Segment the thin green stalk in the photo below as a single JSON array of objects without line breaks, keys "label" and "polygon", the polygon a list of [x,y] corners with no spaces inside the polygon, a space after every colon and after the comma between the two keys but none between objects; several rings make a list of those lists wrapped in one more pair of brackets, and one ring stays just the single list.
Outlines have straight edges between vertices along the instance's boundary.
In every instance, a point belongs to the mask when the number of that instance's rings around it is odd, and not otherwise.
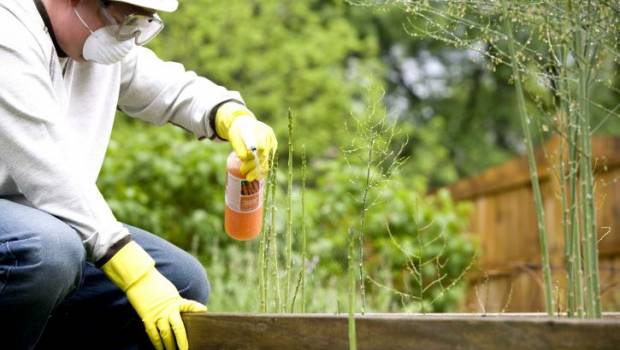
[{"label": "thin green stalk", "polygon": [[[267,280],[269,261],[268,257],[269,251],[269,244],[268,223],[271,222],[265,219],[263,221],[262,233],[259,246],[259,261],[258,265],[259,277],[259,306],[261,312],[267,312]],[[274,172],[272,171],[268,173],[264,187],[264,193],[265,197],[263,203],[263,210],[265,214],[270,214],[264,208],[271,208],[271,189],[274,185]],[[270,154],[269,159],[270,169],[272,169],[274,159],[272,154]]]},{"label": "thin green stalk", "polygon": [[515,47],[512,24],[507,9],[506,1],[502,3],[505,17],[504,22],[507,35],[513,73],[519,113],[524,134],[527,151],[530,174],[536,209],[539,236],[542,258],[542,264],[544,280],[544,287],[546,310],[549,315],[553,317],[554,307],[552,288],[551,275],[544,217],[544,210],[541,193],[534,152],[533,142],[529,125],[530,121],[527,113],[520,75]]},{"label": "thin green stalk", "polygon": [[[419,289],[420,312],[426,313],[425,305],[423,301],[424,301],[424,293],[425,289],[424,286],[424,282],[422,274],[422,267],[426,264],[423,260],[422,254],[416,253],[413,257],[417,259],[418,269],[412,264],[410,264],[411,271],[416,272],[412,275],[414,275],[418,283]],[[414,222],[414,227],[416,227],[416,243],[418,247],[423,247],[424,245],[421,238],[422,234],[418,228],[417,222]]]},{"label": "thin green stalk", "polygon": [[574,317],[575,309],[575,294],[573,276],[572,274],[574,262],[573,258],[572,246],[570,240],[570,233],[572,229],[572,224],[569,220],[569,214],[567,194],[567,187],[564,160],[564,142],[560,142],[560,153],[559,157],[560,161],[559,178],[561,196],[562,216],[562,224],[564,243],[564,257],[566,269],[567,283],[567,296],[568,305],[567,312],[569,317]]},{"label": "thin green stalk", "polygon": [[306,229],[305,226],[305,195],[306,177],[305,173],[306,169],[306,160],[305,145],[302,145],[301,160],[302,163],[301,168],[302,185],[301,192],[301,229],[302,235],[301,260],[302,260],[294,293],[290,308],[291,312],[294,312],[295,303],[299,291],[301,288],[301,312],[305,314],[305,274],[307,255]]},{"label": "thin green stalk", "polygon": [[601,318],[600,293],[600,287],[598,273],[598,246],[596,230],[594,198],[594,185],[592,167],[591,134],[589,102],[590,94],[590,61],[588,57],[591,50],[587,31],[579,26],[575,35],[577,56],[577,61],[579,69],[577,97],[580,115],[579,121],[580,131],[579,143],[582,151],[580,162],[582,199],[581,204],[584,234],[584,258],[587,289],[586,306],[587,316],[591,318]]},{"label": "thin green stalk", "polygon": [[[275,153],[271,155],[272,157],[270,171],[269,175],[270,179],[269,196],[270,196],[269,209],[269,230],[266,235],[265,258],[265,274],[266,282],[265,289],[266,301],[268,302],[269,299],[268,294],[269,290],[268,286],[270,273],[274,268],[271,263],[273,255],[275,254],[277,259],[277,251],[273,251],[273,230],[275,230],[275,222],[274,224],[276,207],[275,200],[275,194],[277,183],[277,153]],[[275,303],[275,295],[272,293],[274,300]],[[271,283],[271,286],[275,286],[275,283]]]},{"label": "thin green stalk", "polygon": [[348,260],[348,276],[349,280],[348,287],[348,328],[349,350],[357,350],[356,337],[355,312],[355,294],[356,288],[355,273],[354,250],[355,238],[353,229],[349,227],[349,236],[347,260]]},{"label": "thin green stalk", "polygon": [[277,183],[277,170],[278,166],[277,157],[277,152],[274,156],[274,162],[272,167],[273,177],[273,185],[271,189],[270,222],[269,235],[270,248],[272,261],[272,265],[271,276],[273,281],[272,285],[274,289],[275,303],[275,308],[276,312],[281,312],[281,297],[279,276],[278,259],[279,252],[277,242],[277,233],[275,227],[275,218],[276,208],[275,204]]},{"label": "thin green stalk", "polygon": [[[578,152],[579,116],[577,111],[573,108],[569,107],[573,100],[568,80],[567,62],[568,50],[566,43],[563,43],[563,48],[564,84],[567,95],[567,102],[565,108],[568,117],[569,139],[568,143],[569,151],[569,172],[568,177],[570,193],[569,214],[569,218],[571,225],[569,243],[571,247],[571,257],[572,263],[570,266],[569,274],[572,280],[572,288],[574,291],[574,305],[577,316],[581,318],[584,316],[583,273],[582,266],[580,230],[579,231],[580,224],[577,213],[577,206],[579,201],[577,189],[578,184],[577,177],[579,167]],[[567,0],[569,19],[573,19],[572,10],[572,0]],[[569,23],[565,25],[570,29],[572,25]]]},{"label": "thin green stalk", "polygon": [[368,149],[368,153],[366,175],[365,183],[360,214],[361,220],[359,238],[359,263],[358,261],[359,269],[360,297],[361,299],[361,313],[364,314],[366,309],[365,280],[366,282],[364,267],[364,246],[366,222],[366,216],[368,196],[371,182],[371,168],[373,160],[373,155],[374,147],[377,136],[376,132],[372,129]]},{"label": "thin green stalk", "polygon": [[289,296],[291,280],[292,266],[292,250],[293,238],[292,234],[293,214],[292,210],[293,202],[293,157],[294,153],[293,146],[293,118],[290,108],[288,114],[288,177],[287,200],[287,245],[286,268],[286,283],[284,299],[284,305],[289,305]]},{"label": "thin green stalk", "polygon": [[[265,254],[266,238],[265,229],[263,228],[263,233],[260,238],[259,246],[258,259],[258,269],[259,277],[258,275],[259,285],[259,308],[260,312],[266,312],[266,291],[265,268]],[[266,225],[263,221],[263,227]],[[264,189],[267,190],[268,188]]]},{"label": "thin green stalk", "polygon": [[[573,269],[574,262],[572,259],[572,246],[570,243],[570,233],[572,229],[572,222],[569,221],[569,211],[567,193],[567,178],[565,160],[565,139],[561,137],[559,148],[559,181],[561,198],[562,214],[562,224],[564,244],[564,259],[566,268],[567,284],[567,297],[568,305],[567,312],[569,317],[573,317],[575,310],[575,295],[573,277],[571,273]],[[566,54],[565,45],[561,45],[560,50],[561,63],[559,59],[554,62],[558,67],[558,91],[555,92],[560,101],[560,113],[563,126],[568,130],[566,134],[570,134],[570,126],[568,123],[568,105],[562,95],[566,90],[566,82],[565,78],[566,66]],[[550,50],[553,54],[554,49],[552,44],[549,42]],[[568,168],[571,169],[569,163]]]},{"label": "thin green stalk", "polygon": [[[577,302],[575,284],[575,269],[576,259],[574,247],[572,243],[572,234],[575,223],[575,217],[571,215],[575,200],[573,194],[569,199],[567,195],[570,188],[568,182],[574,180],[576,172],[574,158],[574,144],[571,138],[575,127],[571,122],[570,112],[569,108],[570,88],[567,82],[567,55],[568,51],[565,41],[559,45],[559,58],[554,55],[556,58],[555,62],[558,67],[558,90],[555,94],[559,97],[561,118],[563,126],[566,130],[565,132],[566,138],[561,138],[559,149],[559,178],[561,197],[565,263],[567,279],[567,297],[568,305],[567,312],[569,317],[574,317],[578,309]],[[549,38],[550,51],[553,53],[555,50]],[[562,31],[568,28],[569,24],[563,23]],[[569,149],[567,159],[565,159],[565,153],[567,146]]]},{"label": "thin green stalk", "polygon": [[290,308],[291,312],[294,312],[295,308],[295,304],[297,299],[298,291],[299,293],[300,286],[302,282],[302,270],[304,269],[300,269],[298,276],[297,281],[293,295],[291,304]]},{"label": "thin green stalk", "polygon": [[[569,180],[569,184],[573,200],[571,200],[570,207],[570,214],[572,226],[570,241],[572,246],[572,258],[574,262],[572,267],[572,271],[575,294],[575,304],[577,315],[580,318],[584,316],[583,274],[581,253],[580,232],[579,228],[580,226],[577,213],[577,177],[575,173]],[[572,156],[575,165],[573,167],[576,172],[578,162],[575,155]]]},{"label": "thin green stalk", "polygon": [[305,286],[305,274],[307,258],[307,239],[306,235],[305,214],[305,201],[306,179],[306,156],[305,145],[302,145],[302,150],[301,159],[302,163],[301,168],[302,185],[301,194],[301,217],[302,249],[301,276],[301,312],[305,313],[306,309]]},{"label": "thin green stalk", "polygon": [[[565,261],[567,274],[568,300],[568,317],[583,317],[583,288],[581,280],[581,252],[579,240],[579,224],[576,211],[578,198],[577,185],[578,159],[576,159],[577,149],[576,142],[577,128],[573,123],[573,116],[569,114],[567,122],[574,125],[569,126],[567,146],[568,148],[568,156],[565,167],[564,156],[561,156],[560,167],[560,175],[563,216],[563,225],[565,245]],[[563,144],[560,148],[564,148]]]},{"label": "thin green stalk", "polygon": [[567,266],[569,274],[569,293],[573,292],[573,314],[579,317],[583,317],[584,309],[583,298],[582,265],[579,222],[577,211],[578,202],[577,181],[577,177],[579,162],[577,158],[578,152],[577,146],[578,124],[578,117],[576,113],[571,111],[569,114],[569,138],[568,145],[569,149],[568,162],[568,185],[570,193],[568,207],[569,237],[566,244],[570,247],[569,252],[569,262]]}]

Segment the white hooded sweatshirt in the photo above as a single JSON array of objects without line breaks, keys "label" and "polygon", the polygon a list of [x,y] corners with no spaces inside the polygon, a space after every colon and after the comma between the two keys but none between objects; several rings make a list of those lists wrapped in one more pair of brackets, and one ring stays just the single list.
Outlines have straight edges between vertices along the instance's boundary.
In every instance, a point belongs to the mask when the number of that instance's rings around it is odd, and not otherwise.
[{"label": "white hooded sweatshirt", "polygon": [[3,0],[0,4],[0,196],[43,210],[71,225],[83,241],[89,260],[98,263],[104,262],[128,240],[129,233],[116,219],[96,186],[96,182],[107,148],[117,107],[129,115],[158,125],[172,123],[192,132],[196,137],[213,139],[215,134],[209,124],[208,115],[221,103],[228,100],[242,101],[240,95],[186,70],[181,64],[161,61],[149,49],[137,47],[121,62],[110,65],[77,62],[70,59],[59,59],[47,27],[32,0]]}]

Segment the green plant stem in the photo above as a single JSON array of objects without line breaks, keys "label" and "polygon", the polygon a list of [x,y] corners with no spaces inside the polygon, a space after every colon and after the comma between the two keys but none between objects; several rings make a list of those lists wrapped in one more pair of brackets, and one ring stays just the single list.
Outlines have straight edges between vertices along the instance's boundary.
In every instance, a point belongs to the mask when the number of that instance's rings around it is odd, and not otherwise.
[{"label": "green plant stem", "polygon": [[277,242],[277,233],[275,227],[275,218],[276,208],[275,204],[277,184],[277,171],[278,165],[277,158],[277,152],[274,156],[274,160],[272,168],[273,175],[273,185],[271,189],[270,222],[269,237],[271,257],[272,259],[272,267],[271,274],[273,282],[272,285],[274,289],[275,307],[276,312],[281,312],[281,297],[279,276],[278,259],[279,252]]},{"label": "green plant stem", "polygon": [[[258,269],[259,277],[258,275],[259,285],[259,308],[260,312],[266,312],[266,290],[265,267],[266,262],[265,259],[266,234],[264,229],[262,230],[263,234],[260,238],[259,246],[258,259]],[[268,191],[268,188],[264,189]],[[263,225],[264,228],[264,222]]]},{"label": "green plant stem", "polygon": [[294,312],[295,308],[295,305],[302,280],[301,271],[303,270],[300,270],[298,276],[296,285],[294,291],[290,308],[291,312]]},{"label": "green plant stem", "polygon": [[[262,233],[259,246],[259,261],[258,265],[259,273],[259,306],[261,312],[267,312],[267,279],[269,264],[269,233],[268,223],[271,221],[265,218],[263,221]],[[274,180],[273,171],[270,171],[267,175],[266,182],[263,189],[265,197],[263,203],[263,210],[265,214],[270,214],[271,210],[265,210],[265,208],[271,208],[271,188],[275,185]],[[272,169],[274,160],[273,154],[270,154],[268,162],[269,162],[269,168]]]},{"label": "green plant stem", "polygon": [[301,312],[305,313],[306,309],[305,286],[305,276],[307,256],[307,239],[306,235],[305,214],[305,201],[306,179],[306,156],[305,145],[302,145],[301,162],[302,160],[301,171],[302,182],[301,197],[301,223],[302,243],[302,247],[301,278]]},{"label": "green plant stem", "polygon": [[301,265],[290,308],[291,312],[294,312],[296,299],[299,291],[301,288],[301,313],[305,313],[305,274],[307,255],[306,229],[305,224],[305,198],[306,176],[306,160],[305,145],[302,145],[301,158],[301,175],[302,179],[301,198],[301,229],[302,235],[301,260]]},{"label": "green plant stem", "polygon": [[541,193],[534,152],[533,141],[529,125],[530,122],[527,114],[518,63],[514,40],[512,24],[507,9],[507,5],[504,0],[503,7],[505,17],[504,22],[508,39],[509,50],[515,83],[515,89],[517,97],[518,109],[522,127],[524,133],[530,172],[530,176],[535,203],[542,260],[542,265],[544,280],[544,287],[546,311],[552,317],[554,308],[552,289],[551,275],[544,217],[544,210]]},{"label": "green plant stem", "polygon": [[[569,233],[570,259],[568,266],[569,272],[569,301],[571,289],[574,293],[573,308],[574,306],[573,314],[581,318],[584,316],[583,274],[582,265],[580,234],[580,221],[578,220],[577,209],[579,201],[577,189],[578,183],[577,175],[579,171],[578,150],[579,120],[579,115],[575,108],[569,108],[573,102],[573,98],[571,92],[571,88],[568,83],[569,79],[567,59],[569,51],[568,45],[565,41],[562,45],[562,50],[563,82],[562,87],[567,96],[563,105],[563,109],[568,119],[568,144],[569,150],[568,167],[569,169],[568,178],[570,194],[569,211],[570,229]],[[567,0],[567,6],[568,18],[564,26],[569,32],[572,25],[571,20],[573,19],[572,0]]]},{"label": "green plant stem", "polygon": [[[576,172],[574,158],[575,145],[572,141],[573,132],[576,128],[571,123],[571,118],[569,106],[570,96],[569,87],[567,81],[567,55],[568,51],[565,41],[559,47],[559,53],[556,57],[555,63],[558,68],[558,90],[554,93],[558,96],[560,103],[560,113],[563,127],[565,130],[566,139],[562,137],[559,147],[559,180],[561,196],[563,232],[564,244],[564,252],[567,280],[567,300],[568,304],[567,313],[569,317],[575,317],[577,310],[577,302],[575,286],[575,253],[572,238],[573,228],[575,224],[575,218],[572,214],[572,209],[575,203],[575,197],[571,194],[570,199],[567,195],[570,188],[569,182],[574,181]],[[550,51],[553,55],[555,48],[549,40]],[[568,28],[567,24],[563,22],[563,30]],[[566,159],[565,156],[566,149],[568,149],[568,155]]]},{"label": "green plant stem", "polygon": [[349,350],[357,350],[356,339],[355,310],[355,292],[356,290],[355,275],[354,248],[355,240],[353,228],[349,228],[349,236],[347,260],[348,260],[348,277],[349,281],[348,286],[348,328]]},{"label": "green plant stem", "polygon": [[582,197],[581,205],[583,221],[584,243],[584,261],[586,273],[587,294],[586,303],[587,316],[591,318],[601,318],[599,273],[598,272],[598,246],[596,230],[594,198],[594,183],[592,169],[591,135],[589,101],[590,95],[590,59],[591,45],[588,41],[588,32],[578,25],[575,36],[575,44],[577,63],[579,70],[577,95],[580,116],[579,121],[580,136],[579,141],[582,153],[580,160],[581,183]]},{"label": "green plant stem", "polygon": [[[568,158],[565,165],[563,157],[561,155],[560,168],[561,195],[563,214],[563,225],[565,245],[565,262],[567,271],[568,287],[567,293],[568,307],[568,317],[583,317],[583,291],[581,279],[581,252],[579,240],[579,224],[576,211],[577,203],[577,175],[578,167],[576,143],[577,128],[573,125],[568,127]],[[567,118],[568,125],[573,123],[573,116],[569,114]],[[563,113],[568,113],[567,108]],[[568,196],[567,191],[571,191]]]},{"label": "green plant stem", "polygon": [[571,248],[570,253],[569,275],[572,281],[572,288],[574,291],[574,306],[577,317],[583,317],[584,313],[583,278],[579,222],[577,212],[577,208],[579,200],[577,189],[578,185],[577,176],[579,167],[577,142],[579,129],[578,122],[578,114],[574,111],[569,111],[569,118],[570,129],[569,136],[569,172],[568,176],[570,195],[569,211],[570,229],[569,243]]},{"label": "green plant stem", "polygon": [[563,141],[560,145],[560,153],[559,157],[560,161],[559,178],[561,196],[562,214],[562,222],[563,236],[565,244],[564,249],[564,257],[566,268],[567,282],[568,280],[567,287],[568,287],[567,294],[568,307],[567,311],[569,317],[573,317],[575,312],[575,295],[573,275],[572,274],[574,262],[572,259],[573,258],[572,245],[570,239],[570,233],[572,230],[572,224],[569,220],[569,215],[566,178],[564,160],[564,145]]},{"label": "green plant stem", "polygon": [[[578,200],[577,183],[577,172],[579,164],[577,158],[577,145],[576,147],[578,129],[574,126],[570,136],[573,145],[570,146],[569,157],[571,164],[571,174],[569,174],[570,202],[569,214],[571,223],[569,242],[571,246],[570,257],[572,264],[569,265],[569,272],[572,282],[572,288],[575,294],[574,299],[574,304],[576,315],[580,318],[584,316],[583,274],[582,266],[580,230],[579,231],[580,224],[577,213]],[[571,117],[574,123],[578,121]]]},{"label": "green plant stem", "polygon": [[[574,316],[583,317],[583,288],[581,266],[581,252],[579,222],[576,209],[578,204],[577,179],[578,168],[577,151],[578,118],[576,113],[572,112],[566,106],[565,111],[568,116],[568,123],[569,127],[568,138],[568,145],[569,151],[567,165],[568,163],[568,191],[570,191],[568,202],[566,205],[564,222],[568,235],[566,242],[568,258],[567,260],[568,280],[568,288],[569,316]],[[566,197],[565,192],[562,197]]]},{"label": "green plant stem", "polygon": [[293,146],[293,118],[290,108],[288,114],[288,176],[287,199],[287,237],[286,276],[286,283],[284,299],[284,305],[289,305],[289,295],[291,282],[292,264],[292,250],[293,238],[292,234],[293,214],[292,210],[293,202],[293,157],[294,153]]},{"label": "green plant stem", "polygon": [[365,182],[360,215],[361,223],[360,223],[359,244],[359,263],[358,261],[359,269],[359,281],[360,287],[361,309],[361,313],[364,314],[366,309],[366,304],[365,281],[366,281],[364,267],[364,243],[365,239],[366,217],[368,197],[371,183],[371,177],[372,175],[371,170],[373,159],[373,152],[377,134],[372,129],[368,147],[367,165]]}]

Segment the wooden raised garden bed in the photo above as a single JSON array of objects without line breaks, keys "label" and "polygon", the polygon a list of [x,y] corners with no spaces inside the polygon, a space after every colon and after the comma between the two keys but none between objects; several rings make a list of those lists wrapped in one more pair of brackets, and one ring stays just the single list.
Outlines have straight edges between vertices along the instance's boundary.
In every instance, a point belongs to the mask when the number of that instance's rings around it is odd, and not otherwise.
[{"label": "wooden raised garden bed", "polygon": [[[609,313],[599,320],[582,320],[563,318],[550,318],[542,314],[370,314],[356,316],[357,339],[358,349],[405,350],[425,349],[498,349],[502,350],[519,349],[533,350],[538,349],[620,349],[620,313]],[[183,315],[188,334],[191,350],[212,349],[225,350],[302,349],[348,349],[347,316],[328,314],[244,314],[199,313]]]}]

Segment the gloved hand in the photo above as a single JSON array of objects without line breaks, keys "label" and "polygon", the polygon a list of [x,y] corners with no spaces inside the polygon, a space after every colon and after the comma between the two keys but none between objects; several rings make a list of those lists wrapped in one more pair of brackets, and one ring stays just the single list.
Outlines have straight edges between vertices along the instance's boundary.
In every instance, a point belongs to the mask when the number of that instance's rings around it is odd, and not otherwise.
[{"label": "gloved hand", "polygon": [[184,325],[179,312],[190,312],[207,311],[206,307],[200,303],[182,298],[174,285],[156,270],[154,260],[136,243],[132,241],[119,250],[109,261],[102,266],[104,273],[120,288],[125,292],[131,304],[143,321],[147,333],[151,341],[157,350],[170,350],[177,349],[188,350],[188,342]]},{"label": "gloved hand", "polygon": [[[267,174],[269,167],[269,155],[273,153],[277,148],[277,141],[274,133],[271,127],[257,120],[251,111],[241,104],[234,102],[229,102],[220,106],[217,111],[215,119],[216,132],[221,137],[230,141],[235,152],[241,161],[240,172],[245,175],[248,181],[262,178]],[[251,148],[253,145],[257,149],[259,170],[256,167],[256,163]]]}]

